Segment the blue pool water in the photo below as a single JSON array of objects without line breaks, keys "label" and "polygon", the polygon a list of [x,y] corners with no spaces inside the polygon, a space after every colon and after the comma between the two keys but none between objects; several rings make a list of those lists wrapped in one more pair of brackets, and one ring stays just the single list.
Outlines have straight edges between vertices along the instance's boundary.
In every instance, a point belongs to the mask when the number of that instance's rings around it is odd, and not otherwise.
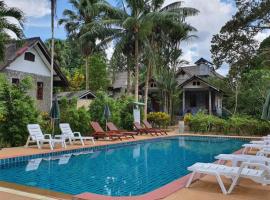
[{"label": "blue pool water", "polygon": [[115,196],[122,196],[139,195],[149,192],[175,180],[189,173],[186,168],[196,162],[214,162],[214,156],[223,153],[231,153],[239,149],[243,143],[248,141],[233,139],[197,137],[177,137],[171,138],[148,141],[132,144],[125,146],[117,146],[110,148],[95,150],[89,150],[80,155],[69,154],[48,158],[37,159],[25,162],[22,162],[0,167],[0,181],[4,181],[56,191],[71,194],[78,194],[86,192]]}]

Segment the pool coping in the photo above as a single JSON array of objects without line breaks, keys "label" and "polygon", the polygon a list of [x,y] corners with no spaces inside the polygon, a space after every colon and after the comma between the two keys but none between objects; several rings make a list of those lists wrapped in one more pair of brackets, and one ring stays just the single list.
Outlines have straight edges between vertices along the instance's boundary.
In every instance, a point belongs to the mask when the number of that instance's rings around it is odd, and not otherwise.
[{"label": "pool coping", "polygon": [[[77,148],[71,149],[58,149],[50,152],[42,153],[37,153],[26,155],[15,155],[11,157],[5,158],[0,158],[0,166],[8,164],[2,161],[8,161],[12,164],[17,162],[21,162],[40,157],[44,157],[55,156],[69,153],[73,153],[93,149],[91,150],[106,149],[114,147],[116,148],[123,146],[143,143],[146,141],[156,141],[161,140],[165,138],[172,138],[189,136],[194,137],[201,137],[208,138],[206,137],[225,138],[232,138],[248,140],[249,139],[257,139],[260,137],[240,136],[214,135],[202,135],[186,133],[184,134],[175,134],[166,136],[150,138],[146,138],[135,140],[123,141],[115,143],[109,144],[102,144],[93,146],[89,146],[85,147],[81,146]],[[164,198],[177,191],[185,187],[187,181],[190,175],[188,174],[167,184],[154,190],[144,194],[135,196],[128,196],[118,197],[102,195],[87,192],[76,195],[71,199],[78,200],[87,200],[91,199],[100,200],[148,200],[155,200]],[[194,182],[202,177],[203,176],[199,176],[194,178]],[[240,149],[234,153],[241,151]]]}]

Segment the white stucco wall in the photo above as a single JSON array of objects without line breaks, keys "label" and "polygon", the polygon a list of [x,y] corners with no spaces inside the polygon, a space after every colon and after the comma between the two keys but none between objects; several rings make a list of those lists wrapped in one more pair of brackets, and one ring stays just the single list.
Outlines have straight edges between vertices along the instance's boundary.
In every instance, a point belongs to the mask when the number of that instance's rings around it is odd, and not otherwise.
[{"label": "white stucco wall", "polygon": [[28,52],[30,52],[34,54],[35,56],[35,62],[24,60],[24,54],[21,55],[6,68],[8,70],[12,70],[26,73],[30,73],[43,76],[50,77],[50,70],[41,57],[40,53],[37,52],[40,51],[34,48],[32,48],[27,51]]}]

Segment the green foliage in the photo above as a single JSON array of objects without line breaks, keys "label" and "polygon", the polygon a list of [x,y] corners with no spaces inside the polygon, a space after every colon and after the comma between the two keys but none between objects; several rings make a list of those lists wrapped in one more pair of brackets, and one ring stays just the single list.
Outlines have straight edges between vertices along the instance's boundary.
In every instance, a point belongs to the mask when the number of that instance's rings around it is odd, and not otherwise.
[{"label": "green foliage", "polygon": [[147,116],[148,121],[154,124],[154,126],[156,126],[160,127],[165,128],[169,125],[170,121],[170,117],[167,113],[163,112],[150,112]]},{"label": "green foliage", "polygon": [[[23,27],[24,15],[22,11],[17,8],[11,7],[7,7],[4,1],[1,0],[0,3],[0,61],[3,61],[4,55],[4,44],[8,41],[6,40],[10,38],[6,35],[7,31],[11,32],[17,36],[19,38],[23,38],[24,35],[21,27]],[[14,20],[20,23],[19,24],[19,25],[11,22]],[[7,20],[8,17],[11,20]]]},{"label": "green foliage", "polygon": [[[120,127],[126,130],[132,130],[133,128],[133,120],[134,122],[133,113],[133,104],[134,100],[132,96],[128,96],[126,97],[122,97],[120,100],[121,109],[120,112],[120,119],[121,119],[120,123]],[[141,112],[142,114],[142,111]]]},{"label": "green foliage", "polygon": [[27,128],[27,124],[34,123],[39,123],[41,119],[39,118],[39,114],[35,106],[33,99],[27,95],[27,92],[31,87],[32,80],[29,78],[23,79],[18,86],[10,84],[4,76],[0,76],[0,108],[1,113],[0,118],[1,121],[0,126],[0,132],[2,140],[2,143],[12,146],[24,145],[28,136]]},{"label": "green foliage", "polygon": [[243,74],[242,76],[241,83],[241,87],[239,95],[238,111],[241,114],[249,115],[258,118],[260,118],[262,111],[263,105],[265,101],[267,95],[270,89],[270,70],[258,69],[260,70],[251,70],[248,72]]},{"label": "green foliage", "polygon": [[78,108],[77,107],[77,102],[75,99],[70,101],[69,101],[65,98],[64,98],[60,100],[60,111],[61,113],[60,122],[65,123],[69,123],[73,131],[77,131],[79,132],[83,135],[89,135],[90,133],[90,126],[89,124],[91,119],[88,112],[84,107]]},{"label": "green foliage", "polygon": [[214,59],[214,63],[219,66],[223,63],[228,63],[233,64],[239,62],[239,61],[244,62],[247,64],[250,60],[256,53],[257,41],[254,37],[259,33],[270,29],[269,24],[270,1],[266,0],[237,0],[236,5],[237,11],[230,21],[227,22],[221,29],[219,34],[215,35],[212,40],[212,47],[211,51]]},{"label": "green foliage", "polygon": [[[97,92],[96,96],[97,96],[90,105],[89,110],[90,115],[92,121],[96,121],[98,122],[105,128],[104,108],[106,104],[108,105],[111,113],[109,120],[110,121],[120,128],[128,130],[132,130],[133,128],[133,102],[134,100],[132,96],[124,96],[118,99],[114,99],[110,97],[109,97],[103,92]],[[142,110],[141,113],[142,115]]]},{"label": "green foliage", "polygon": [[108,105],[110,110],[111,114],[109,121],[113,122],[116,126],[119,126],[120,124],[120,113],[121,107],[120,103],[116,100],[110,97],[103,92],[100,92],[100,91],[96,93],[96,98],[91,103],[89,109],[89,113],[91,117],[91,120],[94,121],[100,122],[101,125],[105,128],[104,108],[106,104]]},{"label": "green foliage", "polygon": [[270,130],[270,124],[268,121],[264,121],[252,118],[248,116],[242,115],[234,115],[228,119],[227,120],[211,115],[204,114],[202,111],[191,117],[190,120],[189,126],[191,131],[198,132],[210,132],[226,134],[231,133],[231,134],[248,135],[263,135],[267,134]]},{"label": "green foliage", "polygon": [[96,54],[90,57],[89,68],[89,86],[90,90],[94,91],[94,92],[102,90],[103,91],[107,90],[108,86],[109,86],[109,82],[107,69],[106,60],[103,54]]}]

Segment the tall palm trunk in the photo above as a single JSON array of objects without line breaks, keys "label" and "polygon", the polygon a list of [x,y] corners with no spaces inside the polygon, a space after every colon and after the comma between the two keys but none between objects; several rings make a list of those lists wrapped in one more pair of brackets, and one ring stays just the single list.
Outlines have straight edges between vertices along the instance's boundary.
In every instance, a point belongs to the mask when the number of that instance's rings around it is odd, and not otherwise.
[{"label": "tall palm trunk", "polygon": [[88,62],[89,56],[87,55],[85,59],[85,76],[86,88],[85,86],[86,90],[89,90],[89,69]]},{"label": "tall palm trunk", "polygon": [[131,65],[130,61],[130,57],[128,55],[127,57],[127,94],[129,95],[131,92],[131,69],[130,71],[131,66],[129,65]]},{"label": "tall palm trunk", "polygon": [[150,61],[148,64],[146,77],[145,84],[144,100],[144,117],[145,121],[147,119],[147,115],[148,101],[149,86],[150,74],[151,68]]},{"label": "tall palm trunk", "polygon": [[138,56],[139,52],[138,48],[139,43],[138,45],[139,42],[138,39],[139,41],[138,37],[138,33],[136,30],[135,35],[135,101],[138,102],[139,98],[139,90],[138,92],[139,88],[139,65],[138,60],[139,54]]},{"label": "tall palm trunk", "polygon": [[56,0],[51,0],[51,75],[50,73],[51,77],[51,105],[52,107],[53,95],[53,82],[54,66],[54,20],[56,8]]}]

